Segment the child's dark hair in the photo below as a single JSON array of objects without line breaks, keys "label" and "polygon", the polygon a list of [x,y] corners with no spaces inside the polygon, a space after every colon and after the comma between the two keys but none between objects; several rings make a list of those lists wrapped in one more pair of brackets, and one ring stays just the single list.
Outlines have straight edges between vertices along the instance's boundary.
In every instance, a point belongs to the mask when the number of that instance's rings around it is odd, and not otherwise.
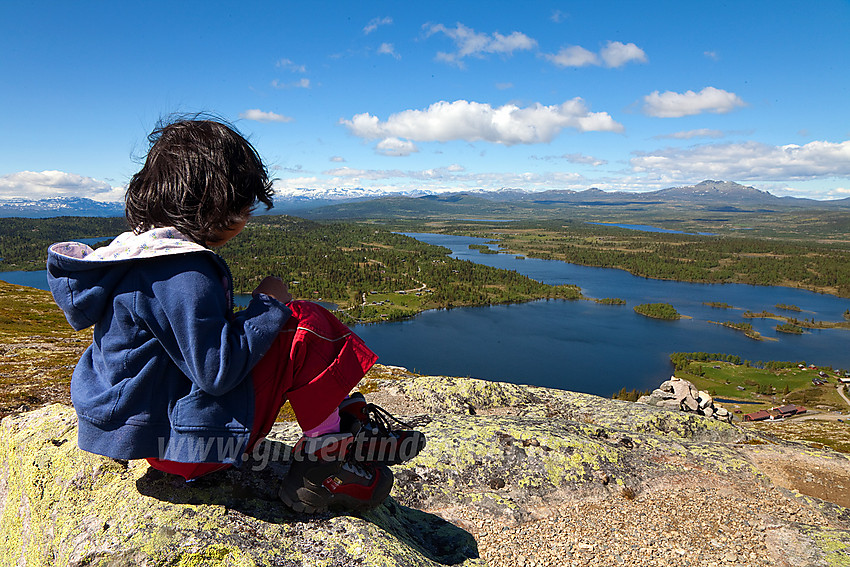
[{"label": "child's dark hair", "polygon": [[148,137],[150,147],[143,168],[131,178],[125,197],[125,214],[131,228],[137,233],[157,227],[174,227],[199,244],[215,243],[222,232],[245,219],[245,213],[260,201],[271,209],[273,192],[266,168],[253,146],[233,127],[216,119],[182,119],[160,124]]}]

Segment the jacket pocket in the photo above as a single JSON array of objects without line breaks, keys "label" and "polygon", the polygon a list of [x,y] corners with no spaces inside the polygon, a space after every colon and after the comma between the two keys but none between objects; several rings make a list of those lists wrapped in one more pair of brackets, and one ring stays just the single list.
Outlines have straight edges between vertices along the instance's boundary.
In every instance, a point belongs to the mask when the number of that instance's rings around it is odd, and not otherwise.
[{"label": "jacket pocket", "polygon": [[244,387],[240,385],[225,396],[214,396],[194,387],[189,394],[176,402],[171,419],[171,424],[174,430],[181,433],[200,432],[239,434],[250,433],[253,414],[253,389],[248,389],[247,393]]}]

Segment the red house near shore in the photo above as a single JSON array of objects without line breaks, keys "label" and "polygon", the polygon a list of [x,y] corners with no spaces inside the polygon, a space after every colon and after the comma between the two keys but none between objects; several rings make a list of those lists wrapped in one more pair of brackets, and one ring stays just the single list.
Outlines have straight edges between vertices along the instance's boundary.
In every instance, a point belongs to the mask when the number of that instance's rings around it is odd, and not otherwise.
[{"label": "red house near shore", "polygon": [[743,421],[758,421],[770,419],[778,419],[800,414],[804,413],[808,410],[804,407],[793,404],[788,404],[786,405],[768,410],[763,410],[743,415]]}]

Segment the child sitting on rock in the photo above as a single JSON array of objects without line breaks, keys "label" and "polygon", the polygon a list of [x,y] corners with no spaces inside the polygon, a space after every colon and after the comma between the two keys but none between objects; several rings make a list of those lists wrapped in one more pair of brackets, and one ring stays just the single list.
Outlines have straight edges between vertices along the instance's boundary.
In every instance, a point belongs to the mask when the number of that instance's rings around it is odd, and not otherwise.
[{"label": "child sitting on rock", "polygon": [[76,365],[71,382],[71,397],[79,419],[79,448],[116,459],[147,459],[151,467],[191,479],[241,463],[254,446],[269,432],[283,403],[289,400],[304,434],[294,450],[294,460],[279,492],[284,502],[297,511],[315,512],[332,505],[366,509],[380,504],[389,493],[394,480],[388,466],[415,457],[426,441],[419,431],[393,431],[379,408],[367,403],[361,394],[347,395],[378,358],[360,339],[319,304],[293,300],[284,281],[268,276],[254,290],[248,308],[233,314],[233,280],[225,261],[212,250],[240,234],[259,202],[271,209],[272,185],[257,151],[235,129],[217,120],[187,119],[161,125],[148,137],[151,145],[143,168],[133,176],[125,195],[126,214],[131,230],[97,251],[75,241],[53,244],[48,253],[48,277],[52,295],[76,331],[93,325],[93,341]]}]

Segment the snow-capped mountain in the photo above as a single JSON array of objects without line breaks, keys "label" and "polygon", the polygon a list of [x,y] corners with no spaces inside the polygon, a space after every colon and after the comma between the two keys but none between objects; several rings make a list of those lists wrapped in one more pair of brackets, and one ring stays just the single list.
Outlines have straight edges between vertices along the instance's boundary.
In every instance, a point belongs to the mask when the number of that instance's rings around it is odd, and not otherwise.
[{"label": "snow-capped mountain", "polygon": [[57,197],[37,200],[19,198],[5,199],[0,199],[0,217],[13,217],[42,218],[56,216],[78,216],[103,217],[124,216],[124,210],[123,203],[95,201],[87,198],[71,197]]},{"label": "snow-capped mountain", "polygon": [[[540,205],[613,203],[618,202],[693,203],[697,204],[718,203],[725,206],[810,207],[850,207],[850,199],[827,201],[790,197],[776,197],[768,192],[733,182],[706,180],[695,185],[675,187],[645,192],[602,191],[596,187],[581,191],[567,190],[529,191],[514,187],[505,187],[498,190],[436,193],[420,189],[393,191],[363,187],[322,189],[300,188],[277,188],[274,198],[275,207],[268,214],[296,214],[321,207],[396,197],[421,198],[456,201],[465,195],[491,202],[517,203],[526,206]],[[0,217],[23,217],[38,218],[54,216],[123,216],[123,203],[95,201],[87,198],[68,197],[35,200],[18,198],[12,199],[0,199]],[[261,209],[257,214],[265,214]]]}]

